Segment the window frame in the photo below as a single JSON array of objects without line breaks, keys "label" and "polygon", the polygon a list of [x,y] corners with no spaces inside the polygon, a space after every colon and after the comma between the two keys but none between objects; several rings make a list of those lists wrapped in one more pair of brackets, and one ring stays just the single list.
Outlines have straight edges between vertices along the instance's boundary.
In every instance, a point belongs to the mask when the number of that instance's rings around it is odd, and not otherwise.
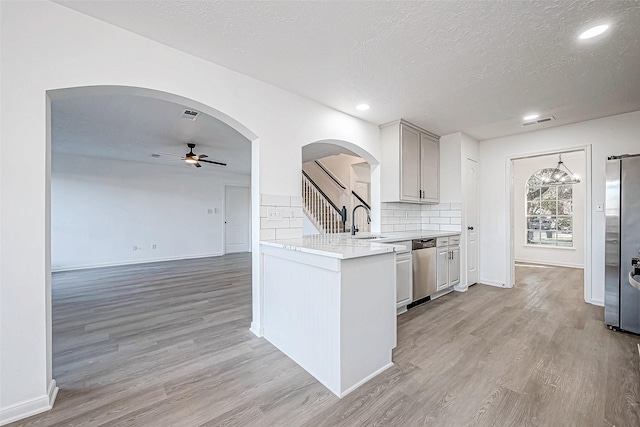
[{"label": "window frame", "polygon": [[[525,209],[524,219],[525,223],[525,241],[527,246],[536,247],[570,249],[574,249],[574,205],[573,188],[572,184],[558,185],[545,185],[543,177],[547,176],[555,169],[551,168],[544,168],[532,173],[525,183],[525,195],[524,199]],[[566,223],[563,227],[558,226],[560,222]],[[544,194],[549,194],[545,199]],[[535,220],[537,227],[533,225]]]}]

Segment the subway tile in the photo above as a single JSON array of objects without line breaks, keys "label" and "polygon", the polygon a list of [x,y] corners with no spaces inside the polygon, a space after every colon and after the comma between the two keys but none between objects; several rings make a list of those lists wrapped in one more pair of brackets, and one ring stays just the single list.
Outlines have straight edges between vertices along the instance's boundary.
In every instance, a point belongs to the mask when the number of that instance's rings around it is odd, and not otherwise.
[{"label": "subway tile", "polygon": [[462,210],[462,203],[451,203],[451,210]]},{"label": "subway tile", "polygon": [[401,223],[400,222],[400,219],[395,217],[391,217],[387,219],[387,223],[392,225]]},{"label": "subway tile", "polygon": [[297,228],[277,229],[275,230],[276,234],[276,239],[283,239],[298,238],[302,237],[303,233],[303,229],[300,227],[301,228]]},{"label": "subway tile", "polygon": [[406,226],[406,231],[412,231],[421,230],[421,225],[419,224],[409,224],[407,225]]},{"label": "subway tile", "polygon": [[437,224],[422,224],[422,230],[427,231],[438,231],[440,230],[440,226]]},{"label": "subway tile", "polygon": [[459,225],[441,225],[440,229],[442,231],[461,232],[461,226]]},{"label": "subway tile", "polygon": [[434,217],[430,218],[430,223],[433,224],[450,224],[450,220],[449,218],[437,217]]},{"label": "subway tile", "polygon": [[290,205],[293,207],[302,207],[303,205],[303,200],[302,196],[291,196],[290,201]]},{"label": "subway tile", "polygon": [[420,218],[422,213],[421,211],[414,211],[416,210],[408,212],[408,216],[411,218]]},{"label": "subway tile", "polygon": [[443,217],[450,217],[448,218],[456,217],[460,218],[462,213],[461,211],[447,210],[442,210],[444,211],[440,211],[440,216]]},{"label": "subway tile", "polygon": [[266,218],[268,215],[268,206],[260,206],[260,210],[259,210],[261,219],[262,218]]},{"label": "subway tile", "polygon": [[406,226],[403,224],[393,225],[393,231],[406,231]]},{"label": "subway tile", "polygon": [[451,218],[450,220],[451,222],[449,223],[454,224],[461,224],[461,218]]},{"label": "subway tile", "polygon": [[421,211],[428,211],[432,210],[432,206],[434,205],[424,204],[426,205],[421,205]]},{"label": "subway tile", "polygon": [[381,228],[381,232],[383,233],[388,232],[392,232],[393,230],[393,225],[382,225]]},{"label": "subway tile", "polygon": [[436,206],[437,207],[433,210],[450,210],[451,208],[451,204],[449,203],[442,203],[434,206]]},{"label": "subway tile", "polygon": [[275,229],[261,229],[260,232],[260,239],[263,240],[271,240],[276,238],[275,235],[276,237]]},{"label": "subway tile", "polygon": [[422,218],[436,217],[439,216],[439,211],[422,211],[421,214]]},{"label": "subway tile", "polygon": [[280,220],[270,220],[266,218],[261,218],[261,229],[276,228],[276,229],[285,228],[289,228],[290,224],[290,222],[289,218],[284,218]]},{"label": "subway tile", "polygon": [[392,216],[400,218],[405,218],[407,215],[405,210],[396,210],[398,211],[394,211],[394,215]]}]

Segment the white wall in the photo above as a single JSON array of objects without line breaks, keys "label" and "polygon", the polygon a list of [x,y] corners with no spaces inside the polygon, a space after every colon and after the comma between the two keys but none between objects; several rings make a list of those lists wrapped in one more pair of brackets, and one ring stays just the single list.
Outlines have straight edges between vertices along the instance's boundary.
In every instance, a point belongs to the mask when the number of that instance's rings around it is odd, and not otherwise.
[{"label": "white wall", "polygon": [[558,155],[540,156],[514,160],[512,169],[513,183],[513,197],[514,255],[516,261],[520,261],[572,267],[583,267],[584,261],[584,239],[585,195],[586,157],[583,151],[562,154],[563,162],[572,172],[582,178],[581,182],[572,186],[573,206],[573,247],[551,247],[540,245],[529,245],[526,241],[526,183],[533,173],[546,168],[554,168],[558,161]]},{"label": "white wall", "polygon": [[[199,59],[53,3],[35,1],[31,2],[0,2],[1,69],[0,134],[0,215],[1,219],[0,276],[0,422],[46,410],[52,383],[49,299],[50,295],[49,240],[49,163],[50,141],[48,126],[50,106],[46,91],[81,86],[110,85],[149,89],[168,97],[176,96],[192,100],[193,107],[224,121],[252,140],[253,264],[253,332],[261,333],[262,296],[260,287],[259,230],[260,194],[299,196],[301,191],[300,164],[302,146],[320,140],[344,140],[369,152],[373,157],[380,158],[378,127],[262,82]],[[29,162],[15,160],[20,153],[29,153]],[[372,171],[373,176],[379,181],[379,173]]]},{"label": "white wall", "polygon": [[91,158],[53,153],[52,158],[51,209],[52,269],[56,270],[105,265],[112,265],[223,254],[225,184],[250,186],[250,176],[229,174],[181,165],[154,164]]},{"label": "white wall", "polygon": [[586,274],[591,267],[591,275],[587,277],[588,285],[584,296],[587,302],[602,305],[604,300],[604,245],[605,229],[604,212],[595,211],[594,206],[605,202],[605,162],[609,155],[640,153],[640,111],[620,115],[506,137],[480,141],[480,256],[480,266],[481,282],[496,285],[508,285],[510,273],[509,258],[509,238],[507,226],[508,202],[508,190],[507,167],[509,158],[555,151],[562,151],[584,146],[591,146],[591,162],[587,161],[587,174],[591,173],[591,182],[585,181],[587,201],[591,198],[586,217],[591,217],[591,223],[586,222],[586,228],[591,229],[592,237],[585,244],[590,255],[585,264]]}]

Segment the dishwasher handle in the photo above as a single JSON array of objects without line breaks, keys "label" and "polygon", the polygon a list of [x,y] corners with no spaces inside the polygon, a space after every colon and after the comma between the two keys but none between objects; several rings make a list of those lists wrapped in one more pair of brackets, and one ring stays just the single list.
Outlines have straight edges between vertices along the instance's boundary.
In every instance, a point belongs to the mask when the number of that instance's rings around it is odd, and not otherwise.
[{"label": "dishwasher handle", "polygon": [[417,250],[431,248],[435,248],[436,246],[436,239],[434,238],[430,238],[426,239],[420,239],[412,240],[412,250]]}]

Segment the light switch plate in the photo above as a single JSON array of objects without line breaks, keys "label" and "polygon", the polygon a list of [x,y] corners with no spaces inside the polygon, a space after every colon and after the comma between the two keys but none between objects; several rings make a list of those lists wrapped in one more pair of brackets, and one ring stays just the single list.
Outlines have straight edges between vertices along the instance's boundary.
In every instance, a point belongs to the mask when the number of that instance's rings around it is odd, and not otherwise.
[{"label": "light switch plate", "polygon": [[267,209],[267,216],[268,220],[281,220],[283,216],[283,213],[281,208],[271,207]]}]

